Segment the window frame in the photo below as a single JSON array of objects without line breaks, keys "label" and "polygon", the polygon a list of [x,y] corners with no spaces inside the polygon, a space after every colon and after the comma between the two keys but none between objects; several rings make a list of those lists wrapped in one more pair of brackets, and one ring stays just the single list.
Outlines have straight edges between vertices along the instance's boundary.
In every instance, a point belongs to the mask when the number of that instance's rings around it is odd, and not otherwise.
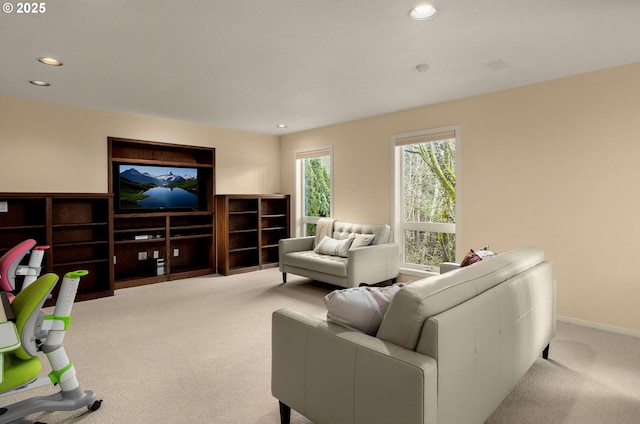
[{"label": "window frame", "polygon": [[[416,264],[410,264],[405,261],[405,242],[404,231],[409,230],[429,232],[443,232],[455,234],[456,246],[456,257],[458,257],[459,242],[460,212],[461,201],[460,197],[461,167],[461,131],[458,124],[436,128],[396,134],[391,137],[393,186],[392,201],[392,220],[395,240],[400,246],[400,267],[402,273],[419,276],[432,275],[439,272],[439,266]],[[454,137],[456,149],[455,167],[456,179],[456,223],[416,222],[404,222],[404,191],[402,186],[403,180],[403,162],[402,147],[407,145],[439,140]],[[452,133],[453,137],[447,136]]]},{"label": "window frame", "polygon": [[328,145],[302,149],[294,151],[295,183],[295,195],[294,228],[296,237],[301,237],[306,236],[306,228],[308,224],[315,224],[319,221],[320,217],[304,216],[304,189],[305,185],[304,176],[305,176],[303,167],[304,159],[327,156],[329,157],[330,191],[329,217],[333,217],[334,205],[334,174],[333,145]]}]

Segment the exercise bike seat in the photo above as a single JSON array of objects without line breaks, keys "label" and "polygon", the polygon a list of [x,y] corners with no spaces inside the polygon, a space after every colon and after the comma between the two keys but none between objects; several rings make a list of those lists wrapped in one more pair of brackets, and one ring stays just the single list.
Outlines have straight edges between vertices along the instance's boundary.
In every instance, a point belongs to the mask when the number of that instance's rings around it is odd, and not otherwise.
[{"label": "exercise bike seat", "polygon": [[14,350],[2,353],[3,357],[2,381],[0,385],[0,393],[19,388],[37,378],[42,368],[41,362],[37,354],[38,350],[36,343],[37,324],[40,312],[46,300],[58,281],[58,275],[49,273],[42,276],[16,296],[11,305],[16,318],[15,325],[21,345]]}]

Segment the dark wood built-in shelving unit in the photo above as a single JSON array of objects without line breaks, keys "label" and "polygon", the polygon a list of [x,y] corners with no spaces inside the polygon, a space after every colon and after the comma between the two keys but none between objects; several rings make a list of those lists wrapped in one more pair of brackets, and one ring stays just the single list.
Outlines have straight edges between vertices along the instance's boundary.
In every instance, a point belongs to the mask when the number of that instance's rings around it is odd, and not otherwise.
[{"label": "dark wood built-in shelving unit", "polygon": [[278,243],[280,239],[289,237],[290,233],[290,195],[285,195],[216,195],[217,232],[218,272],[227,275],[278,266]]},{"label": "dark wood built-in shelving unit", "polygon": [[49,245],[50,249],[46,250],[41,274],[48,272],[56,273],[61,279],[67,272],[83,269],[90,273],[81,279],[76,300],[84,300],[113,295],[114,289],[111,271],[111,234],[109,222],[109,213],[112,209],[112,196],[107,194],[83,193],[2,193],[0,197],[0,202],[7,202],[7,212],[0,212],[0,256],[25,239],[34,239],[40,245]]},{"label": "dark wood built-in shelving unit", "polygon": [[[117,206],[110,214],[113,224],[114,279],[115,289],[216,273],[215,256],[215,149],[109,137],[109,192],[114,193],[114,178],[117,178],[115,167],[120,163],[128,163],[144,165],[187,166],[198,169],[200,208],[196,211],[155,211],[138,213],[134,211],[118,211]],[[164,274],[159,274],[156,259],[165,259]]]},{"label": "dark wood built-in shelving unit", "polygon": [[[290,236],[290,195],[215,195],[215,149],[210,148],[108,137],[108,193],[0,193],[0,201],[7,212],[0,211],[0,255],[24,240],[31,238],[41,245],[50,245],[46,252],[42,272],[53,272],[62,277],[66,272],[83,269],[90,273],[81,279],[77,300],[84,300],[113,295],[116,289],[190,277],[219,273],[226,275],[278,266],[278,241]],[[198,207],[193,210],[147,210],[125,209],[118,204],[117,181],[119,164],[170,166],[196,168],[198,173]],[[160,267],[157,258],[165,261]]]}]

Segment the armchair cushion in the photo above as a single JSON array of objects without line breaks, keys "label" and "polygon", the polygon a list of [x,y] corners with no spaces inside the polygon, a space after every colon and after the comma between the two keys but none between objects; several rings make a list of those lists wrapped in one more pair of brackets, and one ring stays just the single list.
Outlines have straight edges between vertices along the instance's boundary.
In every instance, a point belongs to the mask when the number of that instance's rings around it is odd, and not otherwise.
[{"label": "armchair cushion", "polygon": [[351,223],[340,221],[335,221],[333,228],[333,238],[340,239],[348,238],[350,234],[354,233],[361,234],[372,234],[376,237],[372,240],[372,244],[376,245],[391,242],[391,230],[389,226],[384,224],[369,224]]},{"label": "armchair cushion", "polygon": [[348,260],[344,257],[320,254],[311,250],[306,251],[292,252],[287,255],[287,264],[290,266],[317,272],[328,273],[342,277],[347,277],[347,270]]}]

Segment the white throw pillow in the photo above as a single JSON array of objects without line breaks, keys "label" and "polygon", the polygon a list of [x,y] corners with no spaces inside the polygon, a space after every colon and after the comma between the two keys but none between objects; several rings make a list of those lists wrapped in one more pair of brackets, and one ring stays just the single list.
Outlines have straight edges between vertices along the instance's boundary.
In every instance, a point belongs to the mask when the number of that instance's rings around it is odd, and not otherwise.
[{"label": "white throw pillow", "polygon": [[393,285],[384,287],[359,287],[340,290],[336,290],[326,295],[324,299],[327,309],[327,321],[371,335],[376,334],[386,311],[393,297],[401,287],[403,285]]},{"label": "white throw pillow", "polygon": [[314,250],[315,254],[316,253],[335,256],[347,257],[349,249],[354,239],[353,238],[349,238],[342,240],[338,240],[325,236]]},{"label": "white throw pillow", "polygon": [[475,253],[483,260],[496,255],[497,254],[491,251],[487,249],[489,248],[487,247],[484,248],[479,250],[476,250]]}]

